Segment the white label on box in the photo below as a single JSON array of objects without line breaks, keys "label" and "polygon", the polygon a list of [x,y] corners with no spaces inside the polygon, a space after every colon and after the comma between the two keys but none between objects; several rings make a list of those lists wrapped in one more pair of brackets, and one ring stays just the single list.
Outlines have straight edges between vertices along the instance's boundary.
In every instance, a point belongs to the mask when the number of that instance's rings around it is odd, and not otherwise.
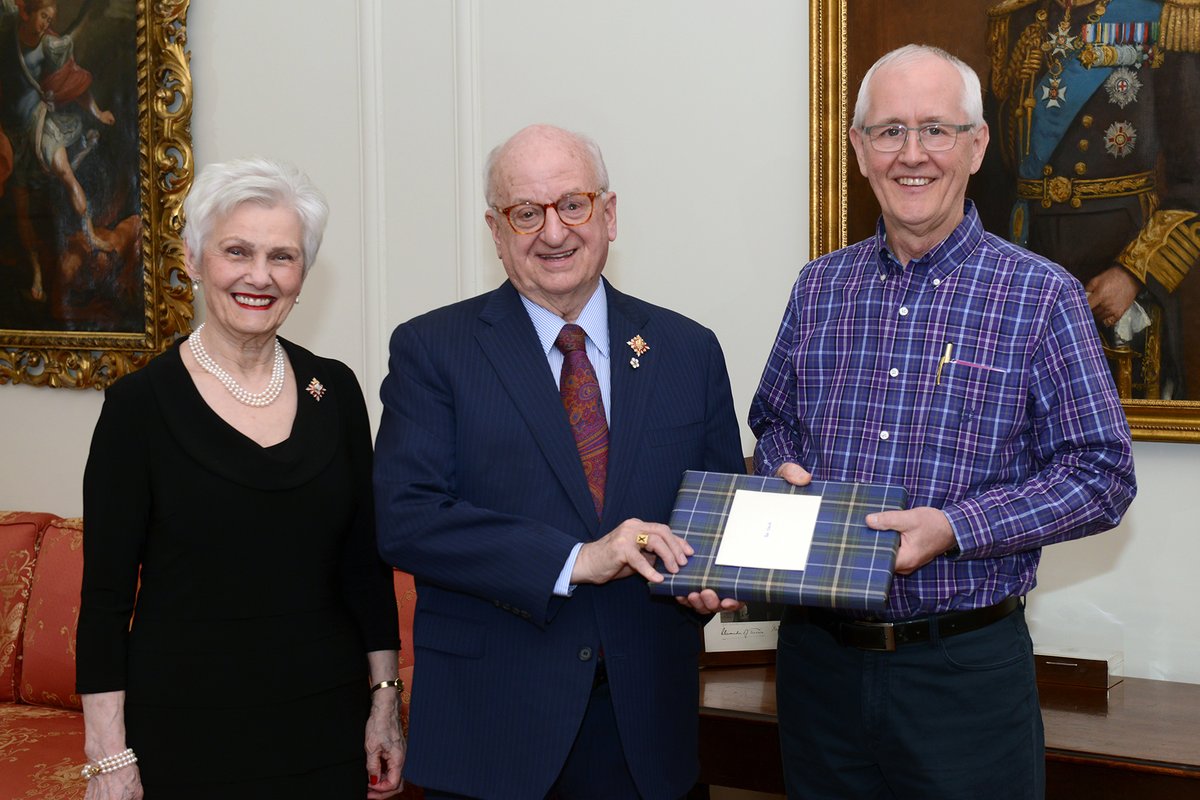
[{"label": "white label on box", "polygon": [[785,494],[738,489],[735,493],[715,561],[717,565],[772,569],[805,570],[821,502],[820,496]]}]

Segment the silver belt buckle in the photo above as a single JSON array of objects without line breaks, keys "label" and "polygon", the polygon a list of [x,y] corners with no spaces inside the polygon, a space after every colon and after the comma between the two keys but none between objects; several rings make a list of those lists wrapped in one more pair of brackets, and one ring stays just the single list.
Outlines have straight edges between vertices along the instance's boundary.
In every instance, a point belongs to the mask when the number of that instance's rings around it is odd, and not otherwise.
[{"label": "silver belt buckle", "polygon": [[897,646],[895,636],[895,624],[891,622],[883,623],[883,650],[887,652],[894,652]]}]

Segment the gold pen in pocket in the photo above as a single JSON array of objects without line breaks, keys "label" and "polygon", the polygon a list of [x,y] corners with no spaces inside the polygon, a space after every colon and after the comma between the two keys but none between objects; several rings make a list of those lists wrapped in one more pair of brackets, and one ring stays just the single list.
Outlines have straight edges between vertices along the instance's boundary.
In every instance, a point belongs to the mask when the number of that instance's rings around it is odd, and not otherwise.
[{"label": "gold pen in pocket", "polygon": [[945,345],[944,352],[937,365],[937,368],[935,376],[935,386],[940,385],[940,379],[942,372],[944,366],[951,361],[953,348],[953,344],[948,341]]}]

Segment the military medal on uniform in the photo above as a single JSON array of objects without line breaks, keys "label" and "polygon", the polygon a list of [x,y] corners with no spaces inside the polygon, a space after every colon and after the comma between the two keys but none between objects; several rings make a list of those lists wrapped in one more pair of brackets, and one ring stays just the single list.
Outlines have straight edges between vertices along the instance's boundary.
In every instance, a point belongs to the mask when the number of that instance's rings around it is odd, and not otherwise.
[{"label": "military medal on uniform", "polygon": [[1056,31],[1050,33],[1042,48],[1047,54],[1047,70],[1049,77],[1048,85],[1042,87],[1042,99],[1048,108],[1059,108],[1066,99],[1067,87],[1062,84],[1061,77],[1063,69],[1062,59],[1069,57],[1077,47],[1077,37],[1070,36],[1071,0],[1067,0],[1064,6],[1064,13]]},{"label": "military medal on uniform", "polygon": [[[1046,56],[1048,83],[1042,87],[1042,98],[1047,108],[1061,108],[1066,100],[1067,87],[1062,78],[1064,61],[1074,58],[1086,69],[1097,67],[1119,67],[1105,84],[1110,100],[1122,106],[1135,100],[1141,85],[1135,73],[1126,67],[1137,67],[1150,56],[1141,44],[1152,35],[1153,23],[1099,23],[1107,10],[1107,2],[1098,2],[1076,35],[1071,35],[1072,0],[1063,2],[1063,16],[1055,31],[1048,33],[1042,49]],[[1044,24],[1045,17],[1042,11],[1039,15]]]}]

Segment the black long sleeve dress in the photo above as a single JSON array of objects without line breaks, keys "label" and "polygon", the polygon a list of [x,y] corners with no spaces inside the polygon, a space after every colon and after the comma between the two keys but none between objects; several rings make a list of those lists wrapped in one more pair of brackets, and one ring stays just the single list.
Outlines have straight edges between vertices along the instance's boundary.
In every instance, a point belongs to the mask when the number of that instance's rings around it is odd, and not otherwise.
[{"label": "black long sleeve dress", "polygon": [[[370,431],[361,391],[349,368],[283,341],[296,376],[299,402],[290,438],[265,449],[227,424],[201,399],[180,357],[178,345],[109,388],[93,440],[84,479],[85,563],[77,650],[77,690],[81,693],[126,690],[127,744],[137,752],[147,799],[266,797],[361,798],[365,793],[364,725],[369,707],[366,652],[399,647],[391,571],[377,556],[372,500]],[[305,390],[314,377],[326,390],[320,400]]]}]

